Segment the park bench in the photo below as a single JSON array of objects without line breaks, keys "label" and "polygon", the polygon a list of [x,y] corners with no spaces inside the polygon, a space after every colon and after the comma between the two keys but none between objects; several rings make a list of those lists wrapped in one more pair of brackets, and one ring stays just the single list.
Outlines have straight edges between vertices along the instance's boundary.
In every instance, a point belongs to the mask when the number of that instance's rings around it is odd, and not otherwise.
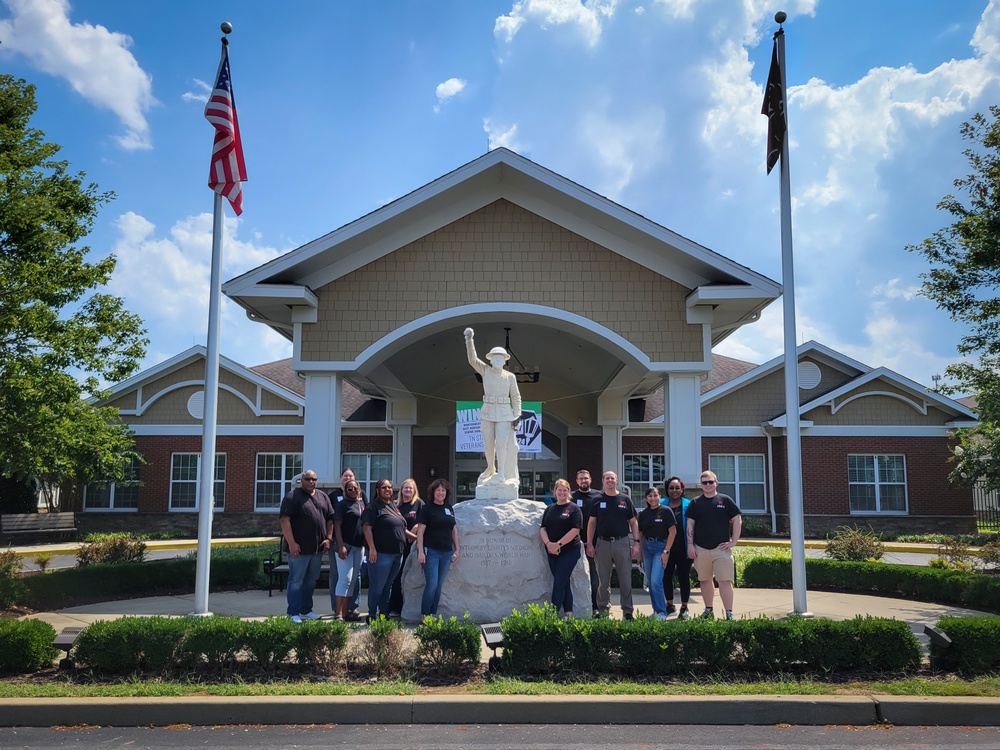
[{"label": "park bench", "polygon": [[[287,580],[289,569],[287,561],[288,549],[286,540],[282,537],[276,554],[263,561],[263,571],[269,578],[268,592],[270,598],[276,586],[280,592],[284,590]],[[324,580],[329,581],[330,567],[328,558],[324,558],[317,586]]]},{"label": "park bench", "polygon": [[0,536],[11,541],[21,541],[32,538],[51,540],[51,536],[69,538],[76,534],[75,514],[71,512],[58,513],[3,514],[0,518]]}]

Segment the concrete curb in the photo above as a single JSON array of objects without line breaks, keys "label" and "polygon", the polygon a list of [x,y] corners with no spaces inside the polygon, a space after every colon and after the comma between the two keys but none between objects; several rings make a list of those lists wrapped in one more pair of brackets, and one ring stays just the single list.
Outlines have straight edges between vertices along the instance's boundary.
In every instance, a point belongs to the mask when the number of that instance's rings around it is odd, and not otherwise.
[{"label": "concrete curb", "polygon": [[621,725],[656,724],[691,725],[869,725],[881,723],[917,726],[992,726],[1000,724],[1000,699],[873,696],[553,696],[424,695],[420,696],[277,696],[142,698],[133,699],[101,698],[85,699],[65,698],[0,699],[0,727],[98,726],[239,725],[371,724],[376,705],[378,724],[588,724]]}]

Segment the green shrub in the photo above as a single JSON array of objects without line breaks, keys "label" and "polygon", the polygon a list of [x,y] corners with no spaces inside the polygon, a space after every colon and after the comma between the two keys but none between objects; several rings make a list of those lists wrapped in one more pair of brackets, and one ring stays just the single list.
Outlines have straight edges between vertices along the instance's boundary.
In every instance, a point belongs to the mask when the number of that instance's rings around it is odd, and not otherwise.
[{"label": "green shrub", "polygon": [[530,603],[525,612],[516,610],[501,622],[504,640],[502,663],[504,671],[516,674],[534,675],[549,674],[560,670],[569,660],[568,646],[569,642],[567,622],[559,618],[557,609],[549,602],[541,606]]},{"label": "green shrub", "polygon": [[767,538],[772,536],[771,523],[769,519],[763,517],[755,516],[743,515],[742,520],[742,529],[741,536],[751,538]]},{"label": "green shrub", "polygon": [[417,660],[425,669],[444,674],[467,672],[477,667],[480,662],[482,639],[480,628],[466,616],[461,621],[453,616],[447,619],[440,616],[426,616],[421,624],[415,630],[414,634],[418,641]]},{"label": "green shrub", "polygon": [[977,617],[942,617],[936,625],[953,640],[949,648],[942,648],[931,642],[931,655],[942,667],[971,675],[1000,672],[1000,617],[989,616]]},{"label": "green shrub", "polygon": [[979,559],[971,550],[967,544],[957,538],[947,538],[938,548],[938,558],[947,562],[949,569],[965,572],[976,572],[979,565]]},{"label": "green shrub", "polygon": [[116,674],[133,673],[141,670],[142,647],[139,636],[138,621],[143,618],[125,617],[114,620],[97,621],[88,626],[80,633],[72,653],[80,665],[90,667],[96,671]]},{"label": "green shrub", "polygon": [[[744,581],[744,571],[748,563],[752,560],[763,558],[791,560],[791,552],[789,547],[773,547],[739,546],[733,551],[736,574],[735,586],[739,587],[746,585]],[[692,566],[692,576],[696,579],[697,575]]]},{"label": "green shrub", "polygon": [[12,549],[0,551],[0,608],[6,609],[24,604],[28,596],[27,588],[21,575],[23,568],[23,562],[20,556]]},{"label": "green shrub", "polygon": [[230,670],[234,666],[237,654],[245,647],[245,623],[238,617],[206,617],[193,619],[185,637],[179,647],[179,660],[181,665],[196,668],[202,665],[221,671]]},{"label": "green shrub", "polygon": [[146,546],[144,542],[126,533],[114,533],[103,535],[94,541],[81,545],[78,549],[76,555],[78,567],[85,567],[96,564],[122,564],[143,562],[145,556]]},{"label": "green shrub", "polygon": [[833,559],[843,561],[860,561],[880,560],[884,554],[884,546],[875,533],[870,530],[864,531],[857,527],[842,526],[835,531],[833,537],[829,540],[826,549],[826,554]]},{"label": "green shrub", "polygon": [[24,673],[51,667],[54,659],[59,655],[59,650],[52,645],[56,634],[52,626],[41,620],[27,619],[23,620],[13,619],[0,619],[0,671]]},{"label": "green shrub", "polygon": [[136,639],[139,656],[138,666],[144,671],[165,672],[178,667],[178,654],[179,648],[194,620],[186,618],[142,617],[140,618],[128,618]]},{"label": "green shrub", "polygon": [[307,620],[297,626],[294,646],[297,664],[312,665],[319,669],[329,672],[340,660],[347,643],[347,626],[341,621]]},{"label": "green shrub", "polygon": [[245,647],[253,662],[263,669],[270,671],[288,658],[296,643],[299,626],[286,617],[274,617],[261,621],[247,621],[243,623],[243,635]]}]

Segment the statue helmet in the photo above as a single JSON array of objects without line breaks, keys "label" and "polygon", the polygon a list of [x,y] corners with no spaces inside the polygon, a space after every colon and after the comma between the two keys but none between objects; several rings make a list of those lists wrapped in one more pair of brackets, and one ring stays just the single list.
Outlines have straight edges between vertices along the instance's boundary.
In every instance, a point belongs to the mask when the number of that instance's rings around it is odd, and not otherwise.
[{"label": "statue helmet", "polygon": [[503,357],[506,362],[511,358],[509,354],[503,347],[497,346],[491,349],[487,355],[487,360],[492,360],[493,356],[499,355]]}]

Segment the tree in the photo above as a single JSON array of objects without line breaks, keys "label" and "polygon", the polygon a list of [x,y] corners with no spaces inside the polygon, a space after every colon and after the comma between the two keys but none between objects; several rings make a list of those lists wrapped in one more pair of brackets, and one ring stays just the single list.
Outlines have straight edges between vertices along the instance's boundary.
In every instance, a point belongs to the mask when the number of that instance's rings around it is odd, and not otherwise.
[{"label": "tree", "polygon": [[37,479],[47,486],[57,483],[65,488],[95,480],[123,478],[126,465],[135,454],[130,431],[118,421],[116,410],[93,405],[102,393],[99,383],[122,380],[137,370],[147,343],[140,319],[126,310],[121,299],[98,290],[108,282],[117,262],[113,255],[92,264],[84,260],[91,248],[76,244],[90,232],[99,208],[114,196],[84,182],[84,173],[70,174],[68,161],[55,159],[61,147],[44,141],[44,134],[28,124],[36,109],[34,87],[7,74],[0,77],[0,340],[0,476],[21,480]]},{"label": "tree", "polygon": [[923,275],[921,293],[969,328],[957,350],[968,358],[945,369],[951,383],[941,390],[948,393],[971,393],[978,401],[979,427],[956,430],[955,467],[950,479],[958,484],[971,484],[982,477],[990,489],[1000,488],[1000,106],[992,105],[988,116],[978,113],[960,127],[961,136],[971,145],[962,152],[971,168],[967,175],[953,182],[963,199],[948,194],[936,206],[954,216],[955,221],[918,245],[906,247],[909,251],[921,253],[930,262],[931,270]]}]

